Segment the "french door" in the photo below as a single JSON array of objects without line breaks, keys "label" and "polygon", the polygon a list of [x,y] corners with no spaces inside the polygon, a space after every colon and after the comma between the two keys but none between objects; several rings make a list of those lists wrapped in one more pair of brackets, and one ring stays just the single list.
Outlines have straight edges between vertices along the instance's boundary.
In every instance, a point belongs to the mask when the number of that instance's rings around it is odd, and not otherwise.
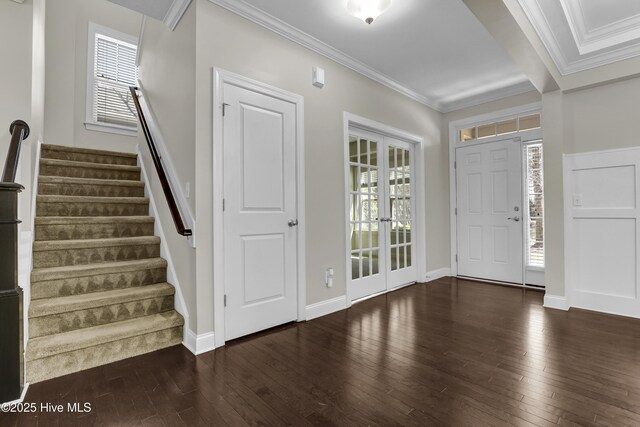
[{"label": "french door", "polygon": [[415,258],[415,226],[413,216],[415,201],[415,194],[412,178],[414,167],[414,147],[410,143],[357,128],[350,128],[348,146],[348,226],[349,258],[347,267],[350,272],[349,295],[352,300],[358,299],[416,281],[417,274]]}]

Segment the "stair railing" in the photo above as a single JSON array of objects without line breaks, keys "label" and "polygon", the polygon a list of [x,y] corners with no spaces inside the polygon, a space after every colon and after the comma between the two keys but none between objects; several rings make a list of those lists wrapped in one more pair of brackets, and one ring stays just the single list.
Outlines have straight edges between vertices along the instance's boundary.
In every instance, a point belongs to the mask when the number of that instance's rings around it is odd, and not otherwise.
[{"label": "stair railing", "polygon": [[20,399],[24,385],[23,360],[23,298],[22,289],[18,285],[18,224],[22,221],[18,220],[18,194],[25,188],[21,185],[14,182],[19,160],[21,144],[29,135],[30,131],[27,123],[21,120],[15,120],[10,127],[11,140],[0,186],[0,403]]},{"label": "stair railing", "polygon": [[172,190],[155,143],[152,136],[145,116],[140,104],[138,92],[138,88],[132,85],[130,89],[134,102],[139,120],[148,146],[166,199],[177,231],[181,236],[192,236],[192,230],[186,227]]}]

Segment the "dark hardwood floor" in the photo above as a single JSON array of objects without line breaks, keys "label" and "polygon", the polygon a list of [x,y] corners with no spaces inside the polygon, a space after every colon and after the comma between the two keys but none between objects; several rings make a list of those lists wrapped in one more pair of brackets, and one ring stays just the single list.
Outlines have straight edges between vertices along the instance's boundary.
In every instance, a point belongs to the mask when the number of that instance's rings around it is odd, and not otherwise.
[{"label": "dark hardwood floor", "polygon": [[227,347],[196,357],[180,346],[30,386],[25,402],[61,404],[90,402],[93,411],[83,414],[64,413],[0,414],[0,425],[79,426],[99,425],[198,426],[291,425],[295,426],[368,425],[472,426],[495,425],[640,425],[640,321],[576,310],[568,312],[543,309],[541,292],[443,278],[427,285],[417,285],[354,305],[351,309],[302,324],[288,325],[228,343]]}]

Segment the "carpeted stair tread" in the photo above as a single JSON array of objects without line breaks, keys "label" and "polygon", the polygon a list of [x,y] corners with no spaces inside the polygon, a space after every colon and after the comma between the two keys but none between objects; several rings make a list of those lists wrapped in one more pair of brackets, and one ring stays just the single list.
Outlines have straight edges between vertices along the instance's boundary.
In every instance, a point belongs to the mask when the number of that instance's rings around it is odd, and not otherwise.
[{"label": "carpeted stair tread", "polygon": [[37,195],[37,202],[44,203],[81,203],[104,204],[137,204],[144,205],[149,203],[149,198],[145,197],[104,197],[82,196],[49,195]]},{"label": "carpeted stair tread", "polygon": [[145,245],[160,244],[161,241],[159,237],[155,236],[144,236],[140,237],[113,238],[97,239],[71,240],[43,241],[33,242],[33,252],[59,250],[92,248],[115,247],[137,245]]},{"label": "carpeted stair tread", "polygon": [[165,282],[151,285],[85,294],[36,300],[31,302],[29,310],[29,317],[33,318],[74,311],[146,299],[160,296],[173,295],[175,291],[173,286]]},{"label": "carpeted stair tread", "polygon": [[60,240],[40,241],[34,242],[33,249],[33,268],[40,268],[59,267],[69,265],[93,264],[140,259],[156,258],[160,256],[160,238],[155,236],[142,236],[136,237],[89,239]]},{"label": "carpeted stair tread", "polygon": [[35,217],[35,241],[41,241],[119,238],[143,236],[154,236],[155,220],[152,216],[113,216],[95,217],[67,216],[63,217],[53,216]]},{"label": "carpeted stair tread", "polygon": [[89,276],[113,273],[117,273],[133,271],[150,268],[166,268],[167,264],[166,260],[159,258],[150,258],[150,259],[116,262],[58,267],[44,268],[33,268],[31,275],[31,281],[36,282],[50,280]]},{"label": "carpeted stair tread", "polygon": [[95,217],[76,217],[72,216],[68,217],[50,217],[35,217],[35,225],[58,225],[81,224],[101,224],[124,223],[154,223],[156,218],[149,216],[121,216],[113,217],[115,216]]},{"label": "carpeted stair tread", "polygon": [[170,328],[109,342],[87,348],[59,354],[49,357],[26,362],[27,381],[32,384],[53,378],[103,365],[180,344],[182,342],[183,334],[182,326],[177,326]]},{"label": "carpeted stair tread", "polygon": [[87,348],[132,337],[172,328],[178,326],[182,326],[184,322],[182,316],[175,311],[161,313],[123,321],[46,336],[30,339],[27,346],[26,361],[31,361],[59,354]]},{"label": "carpeted stair tread", "polygon": [[64,160],[41,158],[41,165],[53,166],[57,167],[76,168],[98,169],[111,170],[125,171],[136,172],[140,172],[141,168],[137,166],[125,165],[118,165],[98,163]]},{"label": "carpeted stair tread", "polygon": [[49,151],[68,152],[88,154],[94,154],[107,156],[122,157],[133,159],[137,159],[137,154],[133,153],[111,151],[95,149],[91,149],[78,147],[65,146],[50,144],[42,144],[42,151]]},{"label": "carpeted stair tread", "polygon": [[41,158],[40,163],[40,176],[55,176],[81,178],[100,179],[127,180],[140,181],[141,171],[140,167],[132,165],[126,165],[103,163],[95,163],[83,161],[53,159]]},{"label": "carpeted stair tread", "polygon": [[80,178],[60,176],[43,176],[45,175],[39,177],[39,184],[72,184],[98,186],[112,186],[117,185],[117,186],[140,187],[144,188],[145,183],[141,181],[106,179],[84,178]]}]

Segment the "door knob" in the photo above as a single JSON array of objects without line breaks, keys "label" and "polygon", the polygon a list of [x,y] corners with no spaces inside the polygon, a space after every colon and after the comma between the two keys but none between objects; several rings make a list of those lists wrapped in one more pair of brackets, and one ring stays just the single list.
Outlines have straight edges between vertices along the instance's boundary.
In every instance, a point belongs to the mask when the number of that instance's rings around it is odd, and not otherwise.
[{"label": "door knob", "polygon": [[516,222],[519,222],[520,221],[520,217],[518,216],[514,216],[516,217],[510,217],[506,219],[511,220],[512,220]]},{"label": "door knob", "polygon": [[298,225],[298,221],[297,219],[295,220],[292,219],[288,221],[288,226],[290,227],[294,227]]}]

